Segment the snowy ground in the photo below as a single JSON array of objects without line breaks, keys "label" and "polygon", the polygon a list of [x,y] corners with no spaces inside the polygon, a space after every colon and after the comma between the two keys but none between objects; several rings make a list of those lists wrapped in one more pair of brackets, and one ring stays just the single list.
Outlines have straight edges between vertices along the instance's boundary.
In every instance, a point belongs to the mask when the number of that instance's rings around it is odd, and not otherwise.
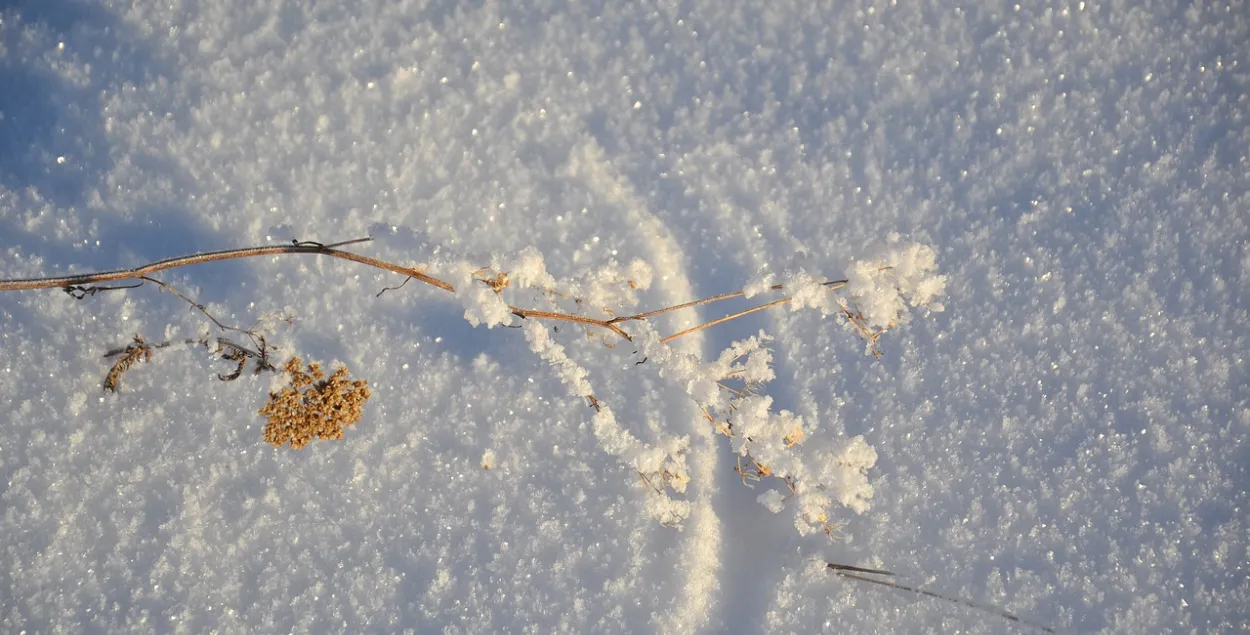
[{"label": "snowy ground", "polygon": [[[429,259],[436,248],[479,258],[537,247],[553,275],[571,276],[640,257],[656,272],[642,309],[741,288],[761,268],[801,267],[836,277],[895,233],[933,247],[947,280],[945,307],[885,336],[879,362],[850,331],[814,313],[777,309],[681,340],[680,348],[707,357],[762,328],[774,336],[776,403],[805,417],[812,440],[861,435],[878,451],[871,510],[838,512],[847,541],[798,535],[789,516],[770,514],[738,480],[728,440],[711,434],[693,402],[622,345],[610,350],[570,326],[555,333],[638,439],[690,434],[690,516],[679,531],[659,526],[638,477],[606,453],[591,428],[593,413],[511,328],[471,328],[453,298],[413,284],[374,298],[401,278],[340,261],[296,255],[178,269],[163,278],[239,324],[276,310],[299,317],[274,337],[303,358],[342,361],[375,392],[347,439],[292,452],[263,445],[259,415],[271,377],[214,380],[230,367],[191,350],[163,352],[130,372],[119,395],[103,394],[104,352],[140,333],[150,340],[196,336],[205,320],[174,297],[146,288],[75,301],[59,291],[2,292],[0,300],[0,630],[7,632],[707,632],[996,633],[1023,628],[978,611],[827,575],[818,559],[888,568],[930,589],[986,602],[1067,632],[1231,632],[1249,629],[1250,433],[1250,158],[1250,7],[1239,1],[1178,7],[1176,2],[931,3],[770,1],[503,3],[401,0],[0,0],[0,278],[119,268],[204,249],[377,236],[358,252],[399,261]],[[714,305],[657,321],[664,333],[722,315]]]}]

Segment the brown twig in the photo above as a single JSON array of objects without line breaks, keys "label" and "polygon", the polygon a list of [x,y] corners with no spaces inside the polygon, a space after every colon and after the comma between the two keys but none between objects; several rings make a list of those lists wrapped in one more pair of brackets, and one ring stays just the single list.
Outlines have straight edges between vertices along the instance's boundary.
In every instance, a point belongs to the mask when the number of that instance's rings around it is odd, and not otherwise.
[{"label": "brown twig", "polygon": [[716,319],[665,337],[660,340],[661,343],[666,343],[684,336],[755,312],[790,302],[792,298],[787,297],[750,308],[743,311]]},{"label": "brown twig", "polygon": [[[685,330],[661,339],[661,343],[666,343],[692,333],[721,324],[758,311],[788,303],[792,301],[793,297],[786,297],[756,306]],[[741,292],[736,292],[694,302],[703,304],[739,296],[744,294]],[[839,280],[821,283],[832,291],[842,288],[846,284],[847,280]],[[647,314],[642,314],[647,316],[662,312],[670,309],[665,309]],[[783,285],[772,285],[771,289],[780,289]]]},{"label": "brown twig", "polygon": [[449,292],[454,292],[454,287],[445,281],[429,276],[418,270],[339,249],[338,247],[371,241],[371,238],[361,238],[327,245],[309,242],[273,246],[255,247],[204,252],[162,260],[131,269],[123,269],[66,276],[5,280],[0,280],[0,291],[82,286],[131,279],[138,279],[156,272],[189,265],[242,258],[289,254],[303,254],[322,255],[352,261],[409,276]]},{"label": "brown twig", "polygon": [[513,314],[525,319],[549,319],[596,326],[608,329],[627,340],[633,340],[628,334],[611,322],[588,317],[554,312],[524,309],[508,305]]},{"label": "brown twig", "polygon": [[[641,320],[665,313],[682,309],[713,303],[719,301],[744,296],[744,290],[728,293],[687,302],[672,306],[643,313],[626,316],[621,316],[608,320],[612,323]],[[783,285],[777,284],[769,288],[773,290],[777,290],[781,289]]]},{"label": "brown twig", "polygon": [[[291,244],[212,251],[171,258],[128,269],[50,277],[0,280],[0,291],[61,288],[78,298],[100,291],[128,287],[104,287],[91,285],[124,280],[137,280],[151,282],[177,295],[202,312],[219,327],[226,330],[247,331],[222,324],[207,312],[204,307],[151,275],[157,272],[190,265],[242,258],[291,254],[322,255],[355,262],[406,276],[405,281],[415,279],[450,293],[455,293],[455,285],[416,269],[340,249],[344,246],[372,241],[368,237],[326,244],[310,241],[295,242]],[[527,309],[509,305],[511,312],[521,318],[562,321],[603,328],[627,340],[633,339],[617,323],[642,320],[672,311],[744,296],[744,291],[736,291],[628,316],[613,317],[605,320],[558,312]],[[700,330],[767,308],[789,302],[792,298],[786,297],[671,335],[661,340],[665,343]],[[847,281],[839,280],[822,283],[832,290],[841,288]],[[784,285],[774,284],[769,289],[782,290]]]},{"label": "brown twig", "polygon": [[[615,323],[645,319],[668,312],[712,303],[744,296],[746,292],[741,290],[695,300],[664,308],[642,313],[626,316],[620,316],[607,321],[610,323]],[[836,289],[846,284],[848,280],[828,281],[821,284]],[[782,290],[785,286],[779,283],[770,286],[769,290]]]},{"label": "brown twig", "polygon": [[[123,347],[114,348],[105,352],[101,358],[107,359],[128,352],[133,348],[134,344]],[[166,341],[155,344],[144,344],[149,348],[154,350],[161,349],[171,346],[176,342]],[[190,344],[202,344],[201,340],[187,339],[181,343]],[[136,334],[136,338],[140,337]]]}]

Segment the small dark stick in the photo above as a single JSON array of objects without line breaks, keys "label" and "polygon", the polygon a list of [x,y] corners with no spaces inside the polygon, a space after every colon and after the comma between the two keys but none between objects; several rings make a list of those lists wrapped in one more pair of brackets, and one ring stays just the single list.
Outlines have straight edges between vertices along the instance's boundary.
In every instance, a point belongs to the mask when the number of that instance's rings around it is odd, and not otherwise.
[{"label": "small dark stick", "polygon": [[411,276],[407,276],[402,283],[394,287],[386,287],[377,293],[375,297],[380,297],[386,292],[392,290],[396,290],[402,288],[409,281],[413,279]]},{"label": "small dark stick", "polygon": [[93,296],[97,293],[103,291],[130,289],[136,288],[142,285],[142,282],[134,285],[102,286],[87,286],[69,285],[61,288],[63,291],[75,299],[80,300],[84,299],[88,296]]},{"label": "small dark stick", "polygon": [[991,605],[983,604],[967,599],[944,595],[918,587],[902,584],[893,580],[884,580],[867,577],[860,573],[865,573],[890,576],[895,575],[889,572],[833,563],[826,563],[827,567],[836,575],[846,578],[905,591],[932,598],[939,599],[968,607],[1004,618],[1010,621],[1041,630],[1047,633],[1057,633],[1053,628],[1023,619],[1001,608]]},{"label": "small dark stick", "polygon": [[893,576],[895,575],[891,572],[883,570],[866,568],[850,565],[845,565],[833,563],[827,563],[827,568],[837,571],[843,571],[873,574],[887,576]]}]

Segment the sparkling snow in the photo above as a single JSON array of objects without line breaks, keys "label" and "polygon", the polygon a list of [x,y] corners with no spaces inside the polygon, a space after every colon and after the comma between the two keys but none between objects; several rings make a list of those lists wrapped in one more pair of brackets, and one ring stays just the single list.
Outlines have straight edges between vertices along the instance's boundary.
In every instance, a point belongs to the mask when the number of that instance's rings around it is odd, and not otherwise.
[{"label": "sparkling snow", "polygon": [[[160,276],[225,321],[247,327],[264,318],[282,352],[346,365],[374,390],[362,420],[338,440],[292,452],[263,445],[259,415],[272,376],[216,380],[231,367],[193,346],[171,346],[129,371],[119,394],[101,392],[106,350],[131,342],[194,339],[211,326],[182,301],[151,286],[75,300],[56,290],[0,293],[0,559],[0,632],[717,632],[980,633],[1031,632],[990,613],[829,575],[822,561],[891,569],[911,584],[993,605],[1065,632],[1149,633],[1250,631],[1250,292],[1250,7],[1244,2],[925,3],[772,1],[458,3],[409,0],[7,0],[0,2],[0,279],[117,269],[202,250],[374,236],[358,253],[439,271],[461,287],[459,298],[410,280],[397,275],[315,255],[256,258],[182,268]],[[828,490],[791,493],[775,478],[743,485],[735,442],[716,433],[693,399],[724,400],[704,365],[764,330],[770,359],[740,371],[772,379],[750,400],[759,451],[786,462],[786,436],[801,428],[803,452],[788,469],[826,483]],[[477,266],[512,272],[509,301],[542,311],[579,294],[585,315],[627,314],[745,288],[756,297],[667,313],[633,343],[574,325],[520,319],[474,278]],[[665,358],[645,359],[662,336],[777,297],[775,281],[801,291],[793,312],[781,306],[674,341]],[[887,328],[873,359],[836,298],[856,298],[867,328]],[[797,519],[830,510],[831,534],[795,532]],[[819,290],[820,281],[849,279],[841,297]]]}]

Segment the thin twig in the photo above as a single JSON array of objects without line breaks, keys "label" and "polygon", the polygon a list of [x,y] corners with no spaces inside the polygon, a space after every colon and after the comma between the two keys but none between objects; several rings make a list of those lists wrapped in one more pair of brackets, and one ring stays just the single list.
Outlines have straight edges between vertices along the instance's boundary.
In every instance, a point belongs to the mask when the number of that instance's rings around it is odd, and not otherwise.
[{"label": "thin twig", "polygon": [[[188,338],[181,341],[166,341],[154,344],[147,345],[154,350],[170,347],[175,344],[196,345],[205,345],[206,341],[202,340]],[[115,348],[107,350],[101,357],[107,359],[129,351],[131,347],[129,344],[128,346]]]},{"label": "thin twig", "polygon": [[792,298],[786,297],[727,316],[693,327],[661,339],[660,343],[666,343],[692,333],[762,310],[790,302]]},{"label": "thin twig", "polygon": [[509,308],[513,314],[525,319],[549,319],[598,326],[612,331],[626,340],[633,340],[628,334],[618,327],[608,321],[581,316],[545,311],[523,309],[509,305]]},{"label": "thin twig", "polygon": [[324,245],[306,243],[234,249],[204,252],[162,260],[135,268],[53,277],[6,280],[0,280],[0,291],[82,286],[105,282],[139,278],[163,270],[200,263],[261,256],[291,254],[305,254],[322,255],[357,262],[415,278],[421,281],[449,292],[454,292],[454,286],[442,280],[429,276],[418,270],[354,253],[337,249],[338,246],[369,242],[372,238],[361,238]]},{"label": "thin twig", "polygon": [[658,494],[663,495],[663,491],[651,482],[651,481],[643,472],[639,470],[635,470],[640,477],[644,484],[650,489],[654,491]]},{"label": "thin twig", "polygon": [[[788,296],[730,315],[693,327],[661,339],[660,343],[666,343],[689,334],[765,309],[791,302],[794,298]],[[832,290],[836,290],[845,286],[846,280],[830,281],[821,284]],[[705,299],[711,301],[735,297],[733,293],[725,296]],[[777,289],[781,285],[773,285],[772,289]]]},{"label": "thin twig", "polygon": [[[643,313],[626,316],[620,316],[607,321],[611,323],[641,320],[665,313],[678,310],[744,296],[746,292],[742,290],[696,300],[664,308]],[[837,289],[846,284],[848,280],[827,281],[821,284]],[[782,290],[785,286],[779,283],[770,286],[769,290]]]},{"label": "thin twig", "polygon": [[194,309],[199,311],[212,322],[221,330],[233,331],[251,335],[250,332],[241,328],[227,325],[220,321],[208,311],[205,305],[196,301],[179,291],[171,285],[153,277],[142,275],[138,279],[155,284],[185,301]]},{"label": "thin twig", "polygon": [[87,287],[79,286],[68,286],[61,288],[70,296],[77,300],[82,300],[89,296],[93,296],[97,293],[102,291],[123,290],[137,288],[142,285],[142,281],[138,284],[132,285],[104,286],[91,286]]},{"label": "thin twig", "polygon": [[1053,628],[1023,619],[1005,610],[998,607],[962,598],[940,594],[920,587],[911,586],[891,580],[884,580],[868,577],[859,573],[872,573],[880,575],[893,575],[892,573],[830,563],[826,563],[828,569],[838,576],[913,593],[958,604],[998,616],[1011,621],[1050,633],[1056,632]]},{"label": "thin twig", "polygon": [[407,276],[402,283],[394,287],[385,287],[377,293],[375,297],[380,297],[386,292],[392,290],[397,290],[401,288],[406,285],[408,281],[412,280],[412,276]]},{"label": "thin twig", "polygon": [[[640,320],[645,319],[668,312],[713,303],[719,301],[744,296],[744,291],[738,291],[700,299],[660,309],[638,314],[613,318],[610,322],[619,322]],[[783,285],[777,284],[769,288],[773,290],[777,290],[781,289]]]},{"label": "thin twig", "polygon": [[[269,348],[263,335],[258,333],[253,329],[246,329],[225,324],[212,315],[205,306],[179,291],[171,285],[150,276],[144,275],[138,277],[142,281],[151,282],[182,299],[205,316],[221,330],[237,332],[248,337],[260,352],[252,356],[258,360],[258,368],[272,370],[268,360],[268,354]],[[226,340],[219,338],[219,344],[224,344],[241,352],[242,358],[226,357],[234,361],[240,362],[238,372],[231,374],[229,381],[237,378],[241,372],[247,356],[247,349]],[[225,376],[218,375],[225,381]]]},{"label": "thin twig", "polygon": [[296,245],[308,246],[310,245],[319,246],[332,249],[350,245],[364,243],[373,241],[371,237],[363,237],[361,238],[351,239],[329,244],[324,244],[314,241],[300,241],[292,240],[292,243]]},{"label": "thin twig", "polygon": [[[322,255],[355,262],[406,276],[454,294],[455,285],[418,270],[337,248],[372,241],[367,237],[326,244],[311,241],[295,242],[291,244],[204,252],[162,260],[133,268],[53,277],[0,280],[0,291],[63,288],[77,297],[113,287],[89,287],[100,283],[127,280],[150,281],[172,291],[203,312],[203,307],[150,275],[156,272],[189,265],[242,258],[291,254]],[[633,315],[604,320],[556,312],[509,307],[513,314],[523,318],[562,321],[607,329],[627,340],[633,339],[616,324],[623,322],[641,320],[668,312],[743,296],[742,290]],[[788,302],[792,299],[787,297],[671,335],[661,341],[665,343],[691,333],[773,306]],[[822,283],[832,290],[842,287],[847,281],[840,280]],[[210,319],[220,327],[227,328],[210,315]],[[783,285],[771,285],[771,290],[781,290]]]},{"label": "thin twig", "polygon": [[845,565],[827,562],[827,568],[836,571],[844,571],[848,572],[872,574],[886,576],[894,576],[895,574],[889,571],[862,567],[851,565]]},{"label": "thin twig", "polygon": [[[217,352],[227,349],[248,358],[256,360],[258,370],[278,370],[268,360],[268,356],[266,352],[251,349],[225,337],[199,339],[191,338],[149,344],[144,341],[144,346],[154,351],[170,347],[176,344],[210,347],[212,343],[217,345]],[[129,352],[133,349],[134,344],[126,346],[109,349],[101,357],[107,359]],[[235,359],[227,358],[236,361]]]}]

